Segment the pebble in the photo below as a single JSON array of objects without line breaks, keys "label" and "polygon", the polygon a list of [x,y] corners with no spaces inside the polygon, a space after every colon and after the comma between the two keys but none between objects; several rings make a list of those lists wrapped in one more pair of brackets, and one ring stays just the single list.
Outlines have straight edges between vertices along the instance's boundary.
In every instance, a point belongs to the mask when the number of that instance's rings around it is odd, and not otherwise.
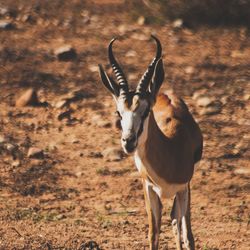
[{"label": "pebble", "polygon": [[130,50],[124,55],[127,57],[136,57],[137,55],[136,51],[132,50]]},{"label": "pebble", "polygon": [[0,7],[0,15],[4,16],[5,15],[9,13],[9,10],[8,9],[4,7]]},{"label": "pebble", "polygon": [[40,159],[44,158],[44,153],[42,149],[36,147],[33,147],[29,148],[27,156],[30,158],[33,158]]},{"label": "pebble", "polygon": [[217,114],[221,112],[221,107],[219,106],[209,106],[207,107],[203,107],[203,108],[199,110],[199,114],[202,115],[210,115]]},{"label": "pebble", "polygon": [[177,19],[173,22],[172,26],[174,26],[172,27],[178,29],[183,27],[183,20],[181,19]]},{"label": "pebble", "polygon": [[193,74],[194,72],[194,67],[190,66],[187,66],[184,70],[186,74]]},{"label": "pebble", "polygon": [[19,160],[15,160],[17,161],[13,161],[11,165],[13,167],[19,167],[21,164]]},{"label": "pebble", "polygon": [[54,106],[55,108],[60,109],[66,106],[67,104],[67,100],[61,100],[57,102],[54,104]]},{"label": "pebble", "polygon": [[214,102],[214,98],[211,98],[207,96],[202,96],[204,97],[199,97],[196,101],[198,106],[202,107],[206,107],[210,105]]},{"label": "pebble", "polygon": [[137,24],[141,26],[145,24],[146,20],[144,16],[140,16],[137,20]]},{"label": "pebble", "polygon": [[38,99],[36,91],[32,88],[31,88],[27,90],[16,100],[16,107],[34,106],[39,105],[37,104],[41,104],[40,103]]},{"label": "pebble", "polygon": [[132,38],[136,40],[143,41],[148,41],[149,40],[149,36],[142,34],[135,33],[131,35],[131,39]]},{"label": "pebble", "polygon": [[198,98],[205,96],[207,90],[205,89],[200,89],[202,90],[198,90],[193,93],[192,98],[192,99],[196,101]]},{"label": "pebble", "polygon": [[14,152],[17,148],[17,146],[10,143],[7,143],[5,146],[7,151],[12,152]]},{"label": "pebble", "polygon": [[250,173],[250,168],[236,168],[234,171],[235,174],[244,175],[249,175]]},{"label": "pebble", "polygon": [[5,30],[9,30],[13,28],[14,28],[14,26],[11,22],[7,21],[0,21],[0,29]]},{"label": "pebble", "polygon": [[76,50],[70,45],[65,45],[63,46],[62,46],[56,49],[54,52],[57,57],[59,61],[67,61],[74,60],[77,56]]},{"label": "pebble", "polygon": [[0,135],[0,144],[2,144],[6,142],[6,139],[4,135]]},{"label": "pebble", "polygon": [[128,75],[128,79],[129,81],[133,81],[137,79],[137,74],[131,73],[129,74]]},{"label": "pebble", "polygon": [[91,72],[96,73],[94,72],[99,72],[99,68],[98,65],[89,65],[88,68]]},{"label": "pebble", "polygon": [[105,149],[102,153],[103,156],[106,161],[118,161],[122,160],[122,159],[124,155],[123,151],[119,149],[112,147]]}]

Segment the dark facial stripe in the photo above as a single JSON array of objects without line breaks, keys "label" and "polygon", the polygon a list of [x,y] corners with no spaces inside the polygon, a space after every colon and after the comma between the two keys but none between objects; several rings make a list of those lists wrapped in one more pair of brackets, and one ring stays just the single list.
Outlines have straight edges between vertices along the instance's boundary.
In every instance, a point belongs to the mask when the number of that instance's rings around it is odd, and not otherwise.
[{"label": "dark facial stripe", "polygon": [[145,120],[148,116],[150,112],[150,108],[148,107],[142,117],[142,119],[139,130],[137,134],[137,138],[140,138],[138,137],[142,134],[143,130],[144,122]]}]

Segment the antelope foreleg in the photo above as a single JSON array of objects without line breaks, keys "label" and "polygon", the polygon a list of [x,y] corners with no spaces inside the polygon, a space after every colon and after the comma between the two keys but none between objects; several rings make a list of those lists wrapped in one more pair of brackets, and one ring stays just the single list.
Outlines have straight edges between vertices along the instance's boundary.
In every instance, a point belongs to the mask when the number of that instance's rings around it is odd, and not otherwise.
[{"label": "antelope foreleg", "polygon": [[146,180],[143,181],[143,182],[145,198],[147,212],[148,216],[149,226],[149,234],[150,250],[158,250],[159,241],[160,227],[161,227],[162,205],[159,197],[155,191],[154,192],[153,187],[151,183]]}]

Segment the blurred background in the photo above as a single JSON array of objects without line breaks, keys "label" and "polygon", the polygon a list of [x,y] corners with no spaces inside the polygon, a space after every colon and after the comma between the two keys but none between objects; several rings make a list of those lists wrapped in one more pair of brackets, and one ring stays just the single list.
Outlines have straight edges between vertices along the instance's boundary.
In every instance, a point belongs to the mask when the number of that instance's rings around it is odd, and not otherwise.
[{"label": "blurred background", "polygon": [[[100,83],[97,64],[101,63],[111,74],[107,56],[107,45],[112,38],[118,36],[119,40],[114,44],[114,52],[133,88],[155,55],[155,45],[150,38],[151,33],[156,35],[162,42],[165,73],[165,80],[162,90],[172,89],[185,100],[204,133],[204,155],[192,181],[192,219],[197,249],[209,250],[222,249],[249,249],[249,176],[250,80],[250,1],[246,0],[188,0],[101,0],[44,1],[26,0],[0,0],[0,226],[0,249],[148,249],[147,234],[148,228],[142,186],[132,158],[124,155],[120,147],[120,134],[115,128],[115,107],[112,98]],[[162,226],[161,249],[175,249],[169,216],[170,205],[166,202]]]}]

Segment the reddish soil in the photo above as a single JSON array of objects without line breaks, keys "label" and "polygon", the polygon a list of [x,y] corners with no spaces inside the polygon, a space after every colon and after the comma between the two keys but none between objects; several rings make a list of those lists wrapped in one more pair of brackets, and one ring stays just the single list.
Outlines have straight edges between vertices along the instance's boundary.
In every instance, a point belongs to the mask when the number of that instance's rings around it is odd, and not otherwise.
[{"label": "reddish soil", "polygon": [[[131,19],[128,12],[121,10],[122,4],[117,1],[69,1],[64,4],[60,1],[18,1],[1,1],[1,7],[9,7],[9,12],[0,18],[13,23],[13,28],[6,30],[0,29],[0,135],[5,138],[5,142],[0,142],[0,249],[91,249],[90,242],[96,242],[100,249],[148,249],[147,233],[148,228],[141,181],[134,165],[132,157],[125,157],[119,161],[108,161],[103,155],[104,149],[113,147],[120,149],[120,135],[113,125],[115,107],[112,98],[101,85],[96,65],[100,63],[107,67],[107,46],[110,39],[118,35],[122,35],[121,40],[114,45],[114,50],[131,82],[136,83],[154,55],[154,43],[149,39],[151,33],[157,34],[163,44],[166,78],[162,90],[172,88],[186,101],[204,134],[204,154],[192,180],[192,221],[197,249],[230,249],[245,250],[250,249],[249,212],[250,192],[249,144],[250,108],[250,42],[249,31],[243,27],[233,27],[215,28],[201,27],[191,30],[186,28],[174,29],[170,23],[162,26],[150,25],[140,25]],[[161,249],[175,249],[170,219],[171,201],[166,201],[160,239]],[[202,91],[208,96],[215,99],[221,103],[221,110],[212,115],[202,114],[192,94]],[[45,104],[33,107],[16,107],[15,102],[24,91],[31,87],[38,91],[38,98]],[[77,57],[69,61],[59,61],[54,54],[53,50],[67,43],[75,48]],[[27,154],[30,147],[37,147],[44,150],[44,155],[38,159],[29,158]],[[58,103],[63,99],[67,99],[65,107],[60,108]]]}]

